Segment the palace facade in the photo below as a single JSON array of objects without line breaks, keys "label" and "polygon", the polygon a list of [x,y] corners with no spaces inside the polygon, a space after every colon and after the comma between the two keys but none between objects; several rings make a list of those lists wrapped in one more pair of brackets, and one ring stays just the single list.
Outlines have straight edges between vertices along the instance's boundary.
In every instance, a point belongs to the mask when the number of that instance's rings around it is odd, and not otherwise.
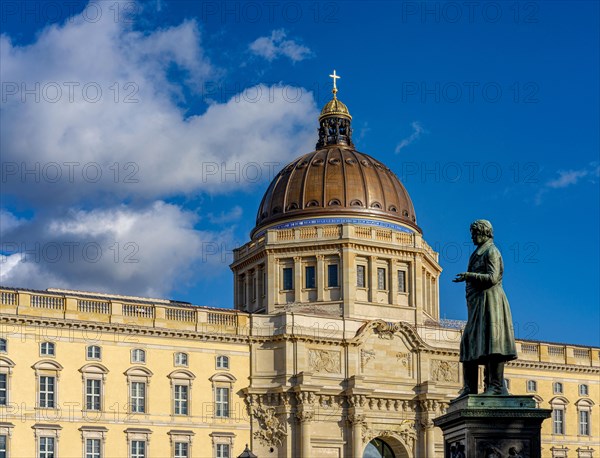
[{"label": "palace facade", "polygon": [[[4,287],[0,292],[0,458],[234,458],[242,453],[246,445],[259,457],[442,458],[442,436],[431,420],[443,413],[462,385],[459,361],[460,324],[440,320],[438,254],[426,243],[408,192],[391,170],[379,161],[353,148],[350,112],[335,94],[322,110],[316,150],[291,162],[273,179],[261,203],[250,241],[233,253],[234,309],[207,308],[168,300],[52,289],[41,291]],[[600,348],[565,344],[517,340],[519,359],[506,365],[510,393],[534,395],[540,407],[554,410],[542,429],[543,457],[600,458]]]}]

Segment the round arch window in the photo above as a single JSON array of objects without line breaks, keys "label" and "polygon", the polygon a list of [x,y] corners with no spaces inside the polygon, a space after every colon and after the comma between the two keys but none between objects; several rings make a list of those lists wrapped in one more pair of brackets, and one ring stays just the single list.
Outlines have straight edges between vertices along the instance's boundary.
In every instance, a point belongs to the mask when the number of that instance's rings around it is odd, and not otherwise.
[{"label": "round arch window", "polygon": [[363,458],[396,458],[390,446],[385,442],[380,439],[376,438],[371,441],[367,446],[363,454]]}]

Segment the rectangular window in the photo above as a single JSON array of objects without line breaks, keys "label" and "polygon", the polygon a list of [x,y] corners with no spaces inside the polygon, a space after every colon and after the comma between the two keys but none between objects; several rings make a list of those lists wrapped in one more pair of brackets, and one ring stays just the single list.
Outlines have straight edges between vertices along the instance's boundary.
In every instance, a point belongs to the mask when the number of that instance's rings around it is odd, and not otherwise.
[{"label": "rectangular window", "polygon": [[398,292],[404,293],[407,291],[406,286],[406,271],[402,270],[398,270]]},{"label": "rectangular window", "polygon": [[252,299],[253,301],[256,300],[257,290],[257,277],[255,273],[252,277]]},{"label": "rectangular window", "polygon": [[357,265],[357,287],[361,288],[365,288],[366,286],[366,267],[363,265]]},{"label": "rectangular window", "polygon": [[174,458],[189,458],[189,447],[188,443],[184,442],[175,442],[174,447]]},{"label": "rectangular window", "polygon": [[339,285],[338,270],[338,265],[336,264],[329,264],[328,267],[328,287],[338,287]]},{"label": "rectangular window", "polygon": [[293,288],[293,269],[290,267],[285,267],[287,268],[283,268],[283,290],[292,290]]},{"label": "rectangular window", "polygon": [[584,384],[580,384],[582,385],[579,385],[579,395],[582,396],[588,396],[589,391],[588,390],[588,385]]},{"label": "rectangular window", "polygon": [[579,413],[579,434],[583,436],[589,436],[590,434],[589,421],[589,411],[585,410],[580,410]]},{"label": "rectangular window", "polygon": [[5,339],[0,339],[0,352],[5,353],[7,352],[7,340]]},{"label": "rectangular window", "polygon": [[89,359],[100,360],[101,358],[101,348],[98,346],[88,346],[87,349],[87,358]]},{"label": "rectangular window", "polygon": [[553,386],[554,392],[554,394],[562,394],[563,392],[563,384],[559,382],[555,382]]},{"label": "rectangular window", "polygon": [[146,443],[145,441],[137,440],[133,440],[131,441],[130,450],[130,458],[146,458]]},{"label": "rectangular window", "polygon": [[188,385],[174,385],[174,413],[177,415],[188,415]]},{"label": "rectangular window", "polygon": [[216,417],[229,417],[229,388],[217,387],[216,390]]},{"label": "rectangular window", "polygon": [[305,288],[310,289],[312,289],[316,287],[315,274],[315,267],[313,266],[306,266],[305,269]]},{"label": "rectangular window", "polygon": [[377,268],[378,289],[381,290],[386,290],[386,269],[384,268]]},{"label": "rectangular window", "polygon": [[7,458],[7,436],[5,435],[0,435],[0,458]]},{"label": "rectangular window", "polygon": [[40,354],[44,356],[54,356],[55,354],[55,348],[54,343],[48,342],[42,342],[41,345],[40,350]]},{"label": "rectangular window", "polygon": [[101,458],[101,439],[86,439],[85,454],[85,458]]},{"label": "rectangular window", "polygon": [[263,270],[263,279],[261,287],[261,293],[262,297],[264,297],[266,293],[267,278],[267,274],[265,270]]},{"label": "rectangular window", "polygon": [[39,437],[39,451],[38,458],[55,458],[55,438],[51,437]]},{"label": "rectangular window", "polygon": [[0,406],[6,406],[8,397],[7,374],[0,374]]},{"label": "rectangular window", "polygon": [[216,445],[216,449],[217,455],[216,453],[217,458],[231,458],[230,455],[230,448],[229,444],[218,444]]},{"label": "rectangular window", "polygon": [[86,410],[92,410],[97,411],[101,410],[101,380],[95,379],[87,379],[86,382]]},{"label": "rectangular window", "polygon": [[555,409],[552,411],[553,427],[553,433],[556,434],[564,434],[564,410],[560,409]]},{"label": "rectangular window", "polygon": [[143,382],[131,382],[131,398],[130,402],[131,406],[131,412],[136,413],[145,413],[146,409],[146,384]]},{"label": "rectangular window", "polygon": [[39,407],[46,408],[55,408],[55,377],[47,376],[40,376],[39,383]]}]

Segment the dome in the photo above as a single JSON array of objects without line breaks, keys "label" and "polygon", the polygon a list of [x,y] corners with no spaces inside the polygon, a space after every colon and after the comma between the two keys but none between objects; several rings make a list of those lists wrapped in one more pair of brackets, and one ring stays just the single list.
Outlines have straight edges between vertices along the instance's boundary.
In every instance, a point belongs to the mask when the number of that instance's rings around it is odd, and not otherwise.
[{"label": "dome", "polygon": [[277,223],[313,217],[367,217],[392,221],[422,233],[417,224],[414,208],[408,193],[396,175],[386,166],[372,157],[355,149],[352,140],[351,116],[347,107],[336,96],[335,78],[339,78],[335,72],[330,76],[334,78],[333,98],[324,107],[319,118],[319,135],[315,150],[296,159],[281,170],[268,187],[259,208],[252,236]]},{"label": "dome", "polygon": [[321,120],[325,117],[335,115],[340,116],[344,116],[350,119],[352,118],[346,105],[336,98],[334,94],[334,98],[327,103],[323,108],[320,115],[319,120]]},{"label": "dome", "polygon": [[254,233],[260,229],[278,222],[305,217],[346,216],[383,218],[397,222],[421,232],[416,223],[416,216],[412,202],[405,188],[393,172],[383,164],[375,159],[348,146],[331,146],[301,156],[282,169],[269,186],[263,198],[258,211]]}]

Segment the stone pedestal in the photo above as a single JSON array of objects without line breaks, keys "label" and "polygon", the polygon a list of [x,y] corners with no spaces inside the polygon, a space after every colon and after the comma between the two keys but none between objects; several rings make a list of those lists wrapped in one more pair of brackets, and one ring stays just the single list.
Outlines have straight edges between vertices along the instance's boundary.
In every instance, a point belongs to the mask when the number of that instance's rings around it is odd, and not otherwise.
[{"label": "stone pedestal", "polygon": [[444,458],[541,458],[541,423],[550,416],[551,410],[537,408],[533,396],[501,396],[469,395],[451,402],[446,414],[433,420],[434,424],[442,429],[444,436]]}]

